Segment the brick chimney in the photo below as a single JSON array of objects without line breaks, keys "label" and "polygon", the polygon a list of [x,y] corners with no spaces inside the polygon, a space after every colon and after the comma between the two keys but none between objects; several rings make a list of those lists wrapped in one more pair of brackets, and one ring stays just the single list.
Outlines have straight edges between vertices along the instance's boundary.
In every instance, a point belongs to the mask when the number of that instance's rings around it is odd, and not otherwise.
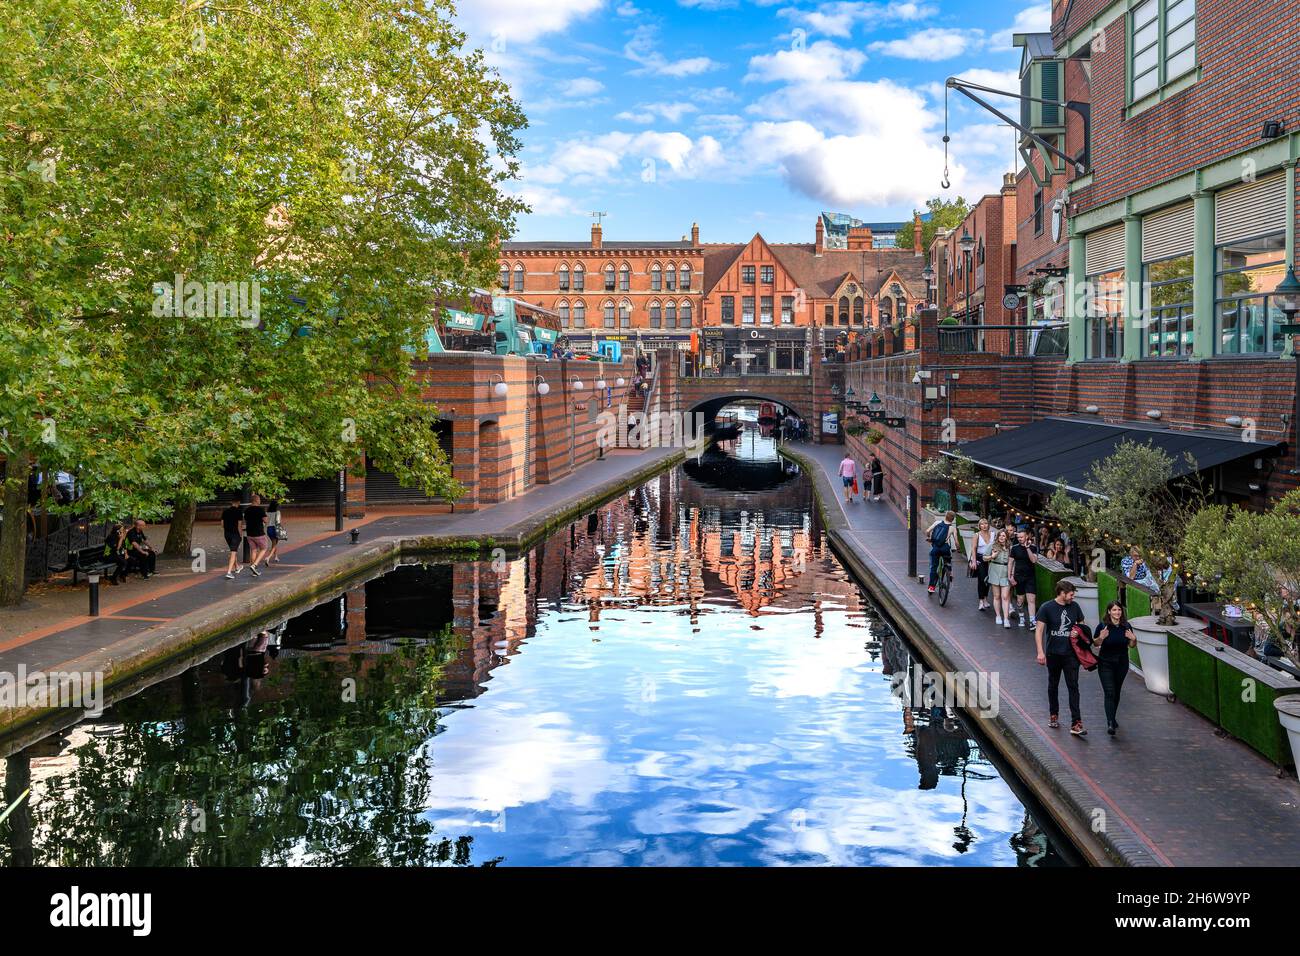
[{"label": "brick chimney", "polygon": [[691,231],[691,245],[694,247],[698,247],[700,243],[699,236],[699,227],[697,222],[692,224]]},{"label": "brick chimney", "polygon": [[913,251],[915,257],[923,257],[922,236],[923,227],[920,213],[917,210],[914,214],[913,226],[914,224],[914,238]]},{"label": "brick chimney", "polygon": [[816,222],[815,233],[815,254],[819,256],[824,252],[824,227],[822,217],[819,215]]},{"label": "brick chimney", "polygon": [[873,234],[869,227],[863,226],[858,227],[851,227],[848,234],[847,248],[851,251],[858,251],[871,250],[873,247]]},{"label": "brick chimney", "polygon": [[591,227],[591,244],[592,248],[598,249],[602,247],[602,226],[598,223],[594,223]]}]

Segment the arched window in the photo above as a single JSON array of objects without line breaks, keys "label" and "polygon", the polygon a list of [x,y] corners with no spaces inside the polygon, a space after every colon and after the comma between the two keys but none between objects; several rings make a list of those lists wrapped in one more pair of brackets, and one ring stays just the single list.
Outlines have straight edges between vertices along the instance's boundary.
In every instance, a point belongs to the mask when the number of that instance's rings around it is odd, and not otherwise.
[{"label": "arched window", "polygon": [[665,308],[665,328],[676,328],[676,303],[668,302]]},{"label": "arched window", "polygon": [[662,271],[659,263],[654,263],[651,267],[651,290],[657,292],[662,290]]},{"label": "arched window", "polygon": [[630,290],[630,267],[625,263],[619,268],[619,290],[625,292]]},{"label": "arched window", "polygon": [[897,313],[900,318],[906,318],[908,313],[908,308],[906,298],[899,298],[897,301]]},{"label": "arched window", "polygon": [[603,324],[605,328],[615,328],[615,304],[608,299],[603,306]]},{"label": "arched window", "polygon": [[508,291],[510,287],[510,268],[508,263],[501,263],[499,281],[500,286],[503,291]]},{"label": "arched window", "polygon": [[573,306],[573,323],[575,328],[581,328],[585,327],[585,303],[581,300],[577,300]]},{"label": "arched window", "polygon": [[881,323],[886,324],[892,321],[893,313],[893,300],[887,296],[882,296],[879,303]]},{"label": "arched window", "polygon": [[691,287],[692,272],[689,264],[683,263],[680,267],[679,273],[680,277],[680,289],[683,291],[689,291]]},{"label": "arched window", "polygon": [[585,285],[585,273],[584,268],[581,263],[576,263],[573,268],[573,286],[574,290],[580,292],[584,291]]},{"label": "arched window", "polygon": [[631,304],[628,300],[623,300],[619,306],[619,325],[622,329],[630,327],[630,322],[632,309]]},{"label": "arched window", "polygon": [[680,326],[683,328],[689,328],[692,324],[692,305],[688,300],[681,303],[679,312],[680,318]]},{"label": "arched window", "polygon": [[513,292],[524,292],[524,279],[525,271],[522,264],[516,264],[514,268],[514,273]]},{"label": "arched window", "polygon": [[848,296],[841,296],[839,300],[839,325],[846,326],[849,324],[849,316],[850,304]]},{"label": "arched window", "polygon": [[649,306],[649,324],[651,328],[660,328],[662,320],[661,304],[656,300],[651,302]]},{"label": "arched window", "polygon": [[570,309],[567,301],[561,301],[558,306],[558,311],[560,318],[561,326],[568,327],[570,323]]},{"label": "arched window", "polygon": [[983,237],[981,237],[979,242],[978,251],[978,262],[982,264],[985,262],[985,246]]},{"label": "arched window", "polygon": [[675,291],[676,287],[676,271],[674,265],[669,263],[666,268],[665,273],[666,287],[667,291]]},{"label": "arched window", "polygon": [[609,263],[604,268],[604,291],[615,291],[615,268],[613,264]]},{"label": "arched window", "polygon": [[558,275],[559,286],[560,291],[568,291],[570,284],[570,275],[568,265],[563,263],[559,266]]},{"label": "arched window", "polygon": [[854,298],[853,303],[853,325],[862,325],[864,321],[864,299],[860,296]]}]

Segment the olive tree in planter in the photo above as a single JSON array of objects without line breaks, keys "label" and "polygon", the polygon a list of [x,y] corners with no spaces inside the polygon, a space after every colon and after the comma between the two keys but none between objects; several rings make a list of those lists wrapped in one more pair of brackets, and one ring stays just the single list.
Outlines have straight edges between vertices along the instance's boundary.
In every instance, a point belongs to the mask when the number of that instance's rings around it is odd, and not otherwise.
[{"label": "olive tree in planter", "polygon": [[[1079,589],[1076,595],[1088,621],[1098,620],[1096,573],[1104,569],[1104,550],[1093,550],[1107,534],[1140,548],[1159,583],[1159,591],[1150,602],[1154,613],[1130,621],[1138,640],[1141,668],[1148,691],[1168,695],[1168,628],[1181,624],[1196,624],[1196,619],[1176,615],[1177,560],[1182,554],[1183,531],[1205,502],[1205,492],[1194,479],[1186,478],[1174,482],[1174,459],[1154,445],[1127,441],[1118,445],[1109,457],[1094,463],[1083,486],[1092,495],[1081,501],[1071,497],[1063,485],[1058,487],[1046,509],[1070,532],[1085,560],[1084,580],[1072,579]],[[1188,474],[1195,474],[1195,463],[1189,459]]]},{"label": "olive tree in planter", "polygon": [[[1280,499],[1268,512],[1254,512],[1222,505],[1208,506],[1190,520],[1182,543],[1185,560],[1199,580],[1216,583],[1221,599],[1247,606],[1268,631],[1271,640],[1292,663],[1300,667],[1300,643],[1297,639],[1297,626],[1300,622],[1297,601],[1300,597],[1300,491],[1291,491]],[[1278,696],[1273,702],[1288,736],[1296,765],[1300,768],[1300,695]]]},{"label": "olive tree in planter", "polygon": [[[981,514],[987,514],[988,499],[994,490],[995,485],[981,473],[973,460],[966,456],[958,454],[937,456],[925,460],[911,473],[911,481],[915,484],[948,483],[952,489],[959,487],[970,497],[976,500]],[[973,526],[964,525],[959,530],[964,546],[969,554],[970,542],[975,533]],[[970,533],[965,532],[966,527],[971,527]],[[926,512],[937,516],[938,512],[930,512]]]}]

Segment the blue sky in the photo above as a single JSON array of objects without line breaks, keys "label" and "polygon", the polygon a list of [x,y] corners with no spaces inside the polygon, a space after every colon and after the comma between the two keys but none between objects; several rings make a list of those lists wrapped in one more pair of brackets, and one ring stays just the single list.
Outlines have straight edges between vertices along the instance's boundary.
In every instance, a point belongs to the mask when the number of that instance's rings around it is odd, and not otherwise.
[{"label": "blue sky", "polygon": [[1012,167],[1014,132],[958,95],[951,99],[950,191],[942,191],[943,80],[955,74],[1001,89],[1015,89],[1019,51],[1011,46],[1011,33],[1048,29],[1048,0],[496,0],[460,0],[459,22],[511,86],[531,121],[523,136],[523,179],[513,186],[535,210],[520,220],[517,239],[582,239],[596,210],[606,212],[605,235],[611,239],[677,239],[698,220],[704,242],[744,241],[759,231],[771,241],[811,241],[815,215],[824,208],[870,220],[901,219],[934,195],[975,197],[994,190]]}]

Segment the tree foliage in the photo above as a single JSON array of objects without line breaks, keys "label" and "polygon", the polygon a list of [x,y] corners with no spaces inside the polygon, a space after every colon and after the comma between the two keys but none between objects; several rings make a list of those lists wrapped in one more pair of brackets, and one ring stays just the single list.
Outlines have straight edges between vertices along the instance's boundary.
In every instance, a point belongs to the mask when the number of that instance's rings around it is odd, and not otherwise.
[{"label": "tree foliage", "polygon": [[[930,218],[922,222],[922,249],[927,251],[940,229],[950,229],[958,227],[970,213],[971,208],[964,198],[959,196],[954,200],[945,200],[938,198],[927,200],[926,205]],[[914,234],[915,228],[914,219],[905,223],[898,231],[896,242],[898,248],[908,249],[914,247]]]}]

